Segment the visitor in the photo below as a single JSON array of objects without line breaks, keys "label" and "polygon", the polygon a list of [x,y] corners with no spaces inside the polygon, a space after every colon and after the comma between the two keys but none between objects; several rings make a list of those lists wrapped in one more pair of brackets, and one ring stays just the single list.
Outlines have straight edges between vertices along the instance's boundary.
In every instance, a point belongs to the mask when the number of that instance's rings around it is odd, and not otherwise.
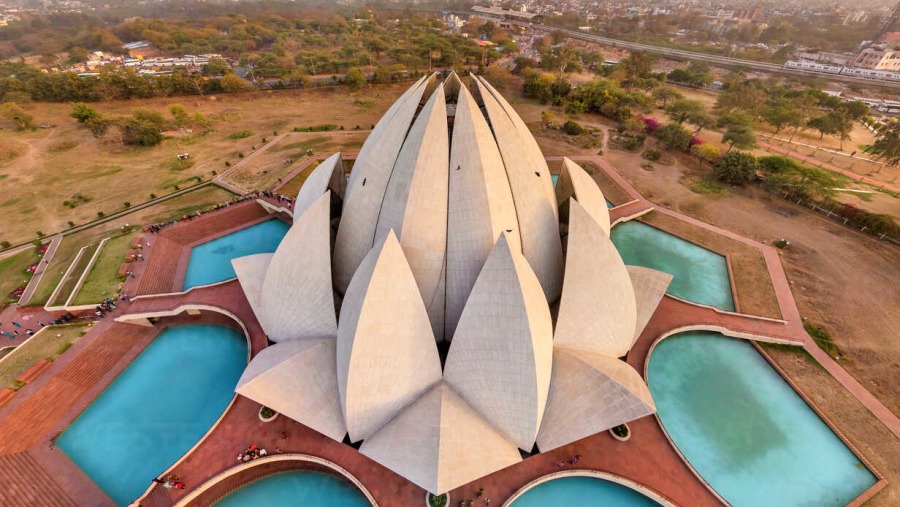
[{"label": "visitor", "polygon": [[282,441],[286,441],[289,439],[289,435],[287,431],[282,431],[281,434]]},{"label": "visitor", "polygon": [[484,488],[480,488],[476,493],[476,498],[480,498],[484,493]]},{"label": "visitor", "polygon": [[19,322],[13,321],[12,324],[13,326],[18,328],[22,326],[21,325]]},{"label": "visitor", "polygon": [[491,501],[490,498],[485,498],[484,503],[487,506],[489,506]]}]

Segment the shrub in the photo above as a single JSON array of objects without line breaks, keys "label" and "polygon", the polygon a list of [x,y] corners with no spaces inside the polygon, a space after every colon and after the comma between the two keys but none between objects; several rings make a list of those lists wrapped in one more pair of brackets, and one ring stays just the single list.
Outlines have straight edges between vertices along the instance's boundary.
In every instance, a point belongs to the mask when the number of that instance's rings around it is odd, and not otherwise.
[{"label": "shrub", "polygon": [[643,146],[644,142],[646,138],[644,135],[640,135],[628,138],[624,143],[624,148],[630,151],[636,150]]},{"label": "shrub", "polygon": [[572,120],[568,120],[563,124],[562,129],[563,132],[569,135],[579,135],[584,133],[585,129],[578,123]]},{"label": "shrub", "polygon": [[224,164],[226,167],[230,167],[231,166],[231,162],[229,161],[225,161]]},{"label": "shrub", "polygon": [[244,158],[244,156],[243,152],[238,152],[238,158]]},{"label": "shrub", "polygon": [[295,132],[324,132],[337,130],[337,125],[331,124],[324,124],[320,125],[316,125],[307,127],[297,127],[292,130]]},{"label": "shrub", "polygon": [[252,135],[252,132],[248,130],[243,130],[232,133],[227,137],[230,139],[241,139],[249,137]]},{"label": "shrub", "polygon": [[152,199],[156,199],[156,194],[152,193],[150,195],[149,193],[149,198]]},{"label": "shrub", "polygon": [[70,221],[72,220],[68,221],[67,220],[67,225],[70,227],[74,227],[75,224],[74,221]]},{"label": "shrub", "polygon": [[10,247],[11,245],[12,244],[8,241],[0,241],[0,248],[6,249]]},{"label": "shrub", "polygon": [[274,416],[276,412],[272,409],[266,406],[263,406],[260,411],[260,415],[264,418],[266,419],[270,418]]},{"label": "shrub", "polygon": [[39,230],[39,231],[36,232],[37,236],[41,237],[45,236],[45,234],[44,232]]},{"label": "shrub", "polygon": [[101,218],[105,216],[105,213],[102,211],[98,211],[97,214],[98,217]]},{"label": "shrub", "polygon": [[751,181],[755,176],[758,165],[756,157],[748,153],[733,151],[722,157],[714,166],[714,174],[716,178],[724,182],[732,184],[742,184]]},{"label": "shrub", "polygon": [[681,151],[685,151],[689,149],[692,135],[687,129],[675,123],[669,123],[657,129],[654,135],[659,139],[660,143],[668,149],[676,149]]},{"label": "shrub", "polygon": [[123,207],[126,208],[127,208],[131,207],[131,203],[127,201],[123,203]]},{"label": "shrub", "polygon": [[653,118],[646,117],[642,120],[646,127],[646,131],[652,135],[661,125],[658,121]]},{"label": "shrub", "polygon": [[657,161],[662,157],[662,152],[655,148],[649,148],[644,154],[645,158],[651,161]]}]

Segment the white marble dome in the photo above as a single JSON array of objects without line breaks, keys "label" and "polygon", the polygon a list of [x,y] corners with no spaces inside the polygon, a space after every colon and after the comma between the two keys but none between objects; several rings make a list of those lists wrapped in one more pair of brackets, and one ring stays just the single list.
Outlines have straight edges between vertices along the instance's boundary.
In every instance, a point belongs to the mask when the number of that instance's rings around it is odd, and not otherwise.
[{"label": "white marble dome", "polygon": [[[496,90],[479,76],[464,82],[452,74],[442,82],[436,74],[416,81],[387,111],[365,142],[346,181],[339,153],[325,160],[309,176],[295,201],[294,224],[276,251],[233,260],[240,283],[263,330],[274,343],[254,357],[238,384],[236,391],[338,441],[362,442],[360,452],[433,493],[440,494],[521,461],[520,451],[548,451],[656,411],[641,375],[620,359],[632,347],[664,294],[672,276],[644,268],[626,267],[609,238],[610,217],[600,188],[580,166],[565,158],[556,190],[544,158],[524,122]],[[443,364],[437,343],[449,342]],[[549,308],[559,303],[555,323]]]}]

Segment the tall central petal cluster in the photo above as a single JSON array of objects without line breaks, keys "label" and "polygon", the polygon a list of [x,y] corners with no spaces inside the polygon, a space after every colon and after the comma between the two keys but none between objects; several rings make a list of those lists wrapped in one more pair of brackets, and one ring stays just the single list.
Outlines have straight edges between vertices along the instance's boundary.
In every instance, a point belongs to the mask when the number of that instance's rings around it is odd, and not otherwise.
[{"label": "tall central petal cluster", "polygon": [[[493,87],[476,76],[467,87],[453,73],[441,83],[435,76],[420,79],[385,113],[362,148],[347,181],[339,153],[325,160],[310,174],[295,200],[294,223],[276,252],[233,260],[240,283],[263,330],[274,344],[254,357],[235,390],[338,441],[362,442],[360,452],[433,493],[444,492],[521,461],[521,451],[548,451],[655,411],[646,383],[622,360],[652,315],[672,276],[642,268],[626,267],[609,238],[610,221],[604,197],[589,174],[566,158],[555,190],[547,164],[523,121]],[[443,369],[436,342],[451,341]],[[558,302],[558,316],[554,324],[549,306]],[[339,218],[336,235],[330,225]]]}]

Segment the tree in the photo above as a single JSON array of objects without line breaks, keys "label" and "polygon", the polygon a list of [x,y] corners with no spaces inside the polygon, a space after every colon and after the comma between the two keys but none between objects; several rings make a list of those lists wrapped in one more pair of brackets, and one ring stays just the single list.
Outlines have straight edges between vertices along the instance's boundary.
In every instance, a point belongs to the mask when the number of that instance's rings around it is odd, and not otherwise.
[{"label": "tree", "polygon": [[756,139],[755,131],[749,125],[735,123],[728,126],[722,138],[722,143],[728,143],[729,147],[726,154],[730,153],[732,149],[736,146],[740,149],[750,149],[755,145]]},{"label": "tree", "polygon": [[693,116],[706,112],[703,103],[697,100],[683,99],[679,99],[665,107],[665,111],[668,117],[674,122],[681,126],[686,121],[687,121]]},{"label": "tree", "polygon": [[678,100],[683,98],[682,94],[672,87],[668,86],[660,86],[652,90],[651,96],[664,107],[666,106],[669,100]]},{"label": "tree", "polygon": [[893,119],[881,124],[876,128],[876,139],[874,143],[867,147],[865,151],[886,164],[893,166],[900,165],[900,120]]},{"label": "tree", "polygon": [[17,130],[21,131],[26,130],[34,130],[36,127],[33,122],[33,117],[14,102],[5,102],[0,107],[0,117],[13,122],[16,124]]},{"label": "tree", "polygon": [[704,161],[714,163],[721,158],[722,155],[719,147],[713,144],[701,144],[699,145],[695,145],[691,148],[691,152],[697,157],[699,162],[698,169],[702,169],[702,165]]},{"label": "tree", "polygon": [[220,76],[231,72],[231,66],[226,60],[220,57],[211,57],[208,61],[202,68],[202,72],[204,76]]},{"label": "tree", "polygon": [[352,90],[357,91],[366,83],[366,77],[360,68],[354,67],[349,69],[347,73],[345,78],[345,82]]},{"label": "tree", "polygon": [[177,125],[183,125],[188,123],[188,114],[186,110],[183,105],[179,104],[173,104],[169,106],[169,111]]},{"label": "tree", "polygon": [[838,109],[828,113],[826,116],[833,129],[835,135],[838,139],[840,143],[839,149],[843,152],[843,141],[850,139],[850,133],[853,128],[853,121],[846,110]]},{"label": "tree", "polygon": [[690,145],[693,136],[688,130],[675,123],[670,123],[658,128],[654,134],[659,140],[662,145],[667,149],[677,149],[683,151],[687,151]]},{"label": "tree", "polygon": [[231,93],[246,91],[252,88],[252,85],[242,78],[234,74],[227,74],[220,79],[220,84],[224,92]]},{"label": "tree", "polygon": [[768,106],[762,111],[762,119],[776,129],[773,136],[778,134],[783,128],[794,123],[794,119],[798,113],[797,108],[793,101],[784,98],[776,100],[773,104]]},{"label": "tree", "polygon": [[833,124],[832,124],[828,115],[823,115],[810,119],[807,123],[807,127],[820,132],[820,140],[827,134],[830,135],[835,133]]},{"label": "tree", "polygon": [[714,166],[714,175],[721,181],[731,184],[742,184],[751,181],[755,176],[758,166],[758,162],[755,156],[748,153],[740,152],[728,152]]},{"label": "tree", "polygon": [[100,118],[101,116],[96,110],[88,106],[83,102],[71,103],[72,109],[70,115],[80,123],[84,123],[93,119]]}]

